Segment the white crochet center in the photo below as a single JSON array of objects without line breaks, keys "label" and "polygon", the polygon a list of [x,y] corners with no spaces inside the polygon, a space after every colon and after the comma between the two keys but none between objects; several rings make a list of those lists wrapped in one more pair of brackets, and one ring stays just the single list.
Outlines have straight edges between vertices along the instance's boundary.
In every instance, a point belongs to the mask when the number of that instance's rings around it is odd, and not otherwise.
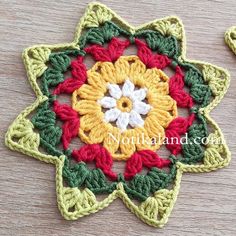
[{"label": "white crochet center", "polygon": [[[147,92],[146,88],[135,89],[135,85],[128,79],[123,83],[122,89],[116,84],[112,84],[108,83],[107,86],[110,96],[105,96],[97,102],[104,108],[107,109],[104,114],[104,118],[106,122],[116,122],[116,126],[121,129],[122,132],[127,130],[128,126],[135,127],[141,127],[144,125],[144,121],[141,115],[146,115],[152,107],[143,100],[146,98]],[[132,102],[132,109],[128,112],[124,112],[120,110],[117,106],[117,100],[123,97],[128,97]]]}]

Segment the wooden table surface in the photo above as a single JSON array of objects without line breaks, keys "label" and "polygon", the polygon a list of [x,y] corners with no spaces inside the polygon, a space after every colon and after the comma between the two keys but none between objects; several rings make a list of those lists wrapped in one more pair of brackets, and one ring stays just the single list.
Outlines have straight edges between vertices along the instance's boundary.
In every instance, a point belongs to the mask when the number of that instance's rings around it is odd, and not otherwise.
[{"label": "wooden table surface", "polygon": [[104,235],[226,235],[236,235],[236,149],[235,145],[236,135],[236,57],[225,44],[223,38],[225,30],[232,25],[236,25],[236,0],[186,1],[180,0],[170,1],[151,0],[147,1],[125,0],[116,1],[112,0],[102,1],[130,23],[136,25],[169,15],[177,15],[182,18],[185,27],[187,38],[187,58],[203,60],[228,69],[231,74],[231,85],[228,92],[222,102],[212,113],[212,117],[217,121],[224,133],[232,154],[232,160],[230,166],[212,173],[198,174],[184,174],[180,192],[177,202],[166,226],[162,229],[158,229],[147,226],[127,210],[120,200],[115,201],[111,206],[100,212],[73,222],[66,221],[61,216],[57,207],[54,178],[55,174],[54,166],[43,163],[18,153],[10,151],[4,144],[4,135],[8,127],[18,113],[33,102],[35,98],[34,94],[27,80],[25,70],[21,58],[21,53],[24,48],[36,44],[44,43],[51,44],[71,41],[74,33],[77,22],[82,15],[88,2],[84,0],[33,0],[0,0],[0,133],[1,139],[0,148],[1,152],[0,163],[0,235]]}]

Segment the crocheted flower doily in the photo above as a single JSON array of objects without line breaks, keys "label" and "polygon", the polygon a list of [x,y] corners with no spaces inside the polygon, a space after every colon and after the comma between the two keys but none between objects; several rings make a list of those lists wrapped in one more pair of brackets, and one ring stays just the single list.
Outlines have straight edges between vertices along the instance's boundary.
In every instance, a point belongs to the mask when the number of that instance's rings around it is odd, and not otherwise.
[{"label": "crocheted flower doily", "polygon": [[[135,215],[148,224],[157,227],[162,227],[167,221],[177,197],[180,186],[181,177],[184,172],[208,172],[229,165],[230,153],[225,143],[221,130],[208,114],[221,101],[229,85],[229,73],[222,68],[203,62],[185,59],[185,37],[183,25],[178,18],[172,17],[156,20],[138,27],[132,27],[104,5],[92,2],[88,7],[77,28],[74,42],[65,44],[35,46],[24,50],[23,57],[30,83],[37,96],[36,101],[19,115],[10,127],[6,135],[6,143],[10,148],[56,166],[56,185],[58,206],[63,216],[70,221],[98,211],[106,207],[117,198],[121,198],[125,204]],[[113,165],[117,161],[125,161],[124,171],[116,171]],[[127,50],[131,46],[136,49],[135,55],[129,55]],[[89,65],[87,58],[94,61],[93,66]],[[165,147],[168,155],[162,153],[161,148]],[[65,95],[71,101],[65,103]],[[186,136],[185,142],[180,141]],[[95,198],[100,194],[99,201]],[[91,161],[95,166],[91,168]]]}]

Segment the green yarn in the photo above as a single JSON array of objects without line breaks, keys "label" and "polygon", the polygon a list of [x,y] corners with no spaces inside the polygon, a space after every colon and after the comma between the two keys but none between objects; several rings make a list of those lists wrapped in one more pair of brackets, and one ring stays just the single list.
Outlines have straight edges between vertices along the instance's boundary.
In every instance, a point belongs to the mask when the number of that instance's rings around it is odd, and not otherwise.
[{"label": "green yarn", "polygon": [[200,84],[195,84],[197,83],[193,84],[191,88],[190,89],[190,93],[196,103],[197,102],[202,107],[204,107],[209,104],[211,96],[211,90],[209,86],[208,85]]},{"label": "green yarn", "polygon": [[146,41],[148,45],[153,51],[157,51],[161,54],[167,55],[167,56],[171,58],[178,57],[180,53],[180,48],[179,50],[178,42],[176,38],[172,36],[165,37],[160,33],[155,31],[149,30],[142,30],[144,31],[139,31],[135,36],[140,38],[144,38]]},{"label": "green yarn", "polygon": [[49,60],[51,64],[52,67],[57,71],[66,72],[71,62],[71,60],[69,56],[64,53],[60,53],[56,54],[50,55]]},{"label": "green yarn", "polygon": [[88,44],[97,44],[102,45],[107,42],[108,42],[113,38],[111,37],[116,37],[122,35],[128,36],[132,44],[134,42],[134,38],[136,37],[143,38],[146,40],[148,45],[152,50],[157,51],[161,54],[167,55],[171,58],[178,57],[180,54],[180,47],[178,46],[178,42],[176,38],[173,36],[164,37],[161,33],[154,31],[150,30],[146,30],[140,31],[133,35],[122,29],[120,27],[113,23],[109,21],[106,21],[102,26],[98,28],[99,27],[90,28],[86,33],[82,35],[79,41],[80,48],[82,49]]},{"label": "green yarn", "polygon": [[50,66],[47,70],[43,73],[41,81],[41,89],[42,93],[48,97],[50,96],[50,92],[49,89],[56,86],[65,80],[63,72],[64,74],[68,69],[70,65],[71,61],[70,57],[66,54],[72,53],[70,54],[78,54],[78,50],[71,50],[73,51],[68,51],[64,52],[54,53],[49,56],[49,60],[48,62]]},{"label": "green yarn", "polygon": [[126,192],[130,197],[138,199],[142,201],[146,200],[150,195],[159,190],[162,189],[166,188],[172,182],[176,175],[176,166],[175,164],[171,166],[169,174],[164,171],[155,167],[150,170],[146,175],[137,174],[130,182],[129,184],[124,184],[124,188]]},{"label": "green yarn", "polygon": [[79,55],[80,54],[80,50],[76,49],[65,49],[65,50],[57,52],[52,52],[49,57],[49,59],[50,59],[56,56],[56,57],[59,56],[65,55],[70,56],[75,56],[75,57]]},{"label": "green yarn", "polygon": [[78,164],[73,166],[74,167],[69,167],[69,161],[66,157],[63,169],[63,176],[65,179],[67,183],[70,187],[76,187],[80,186],[84,183],[85,179],[87,176],[89,171],[85,163],[82,163],[82,162]]},{"label": "green yarn", "polygon": [[[150,30],[143,30],[133,35],[123,30],[114,23],[107,21],[100,27],[90,28],[80,39],[79,45],[82,50],[66,50],[62,52],[52,53],[49,57],[49,68],[42,74],[41,87],[43,94],[50,98],[49,100],[40,106],[31,121],[39,132],[40,136],[40,144],[49,154],[57,156],[66,155],[66,159],[63,169],[63,178],[70,187],[84,187],[89,188],[94,194],[111,193],[116,189],[118,183],[122,182],[126,193],[131,197],[142,201],[146,200],[149,196],[158,190],[167,188],[176,176],[176,160],[172,163],[169,173],[157,168],[152,168],[146,175],[140,174],[136,174],[133,179],[129,181],[125,181],[123,175],[119,174],[118,182],[110,182],[100,168],[89,169],[86,164],[82,162],[75,164],[70,164],[70,150],[63,151],[59,149],[59,144],[61,140],[62,130],[56,123],[56,114],[51,110],[50,105],[57,98],[50,93],[50,89],[63,82],[65,78],[64,73],[70,68],[71,56],[85,55],[83,48],[88,44],[94,43],[102,45],[110,41],[114,37],[126,34],[132,43],[136,37],[145,39],[148,45],[152,50],[165,55],[173,59],[171,67],[175,68],[178,64],[185,69],[185,83],[190,89],[190,93],[196,103],[199,105],[194,112],[198,118],[198,123],[194,124],[189,128],[188,133],[190,142],[197,137],[203,138],[207,136],[207,127],[205,119],[198,112],[199,107],[203,107],[208,104],[211,94],[210,87],[204,83],[202,74],[198,68],[191,64],[179,61],[178,58],[180,54],[180,47],[177,40],[174,36],[164,36],[158,32]],[[183,156],[175,159],[187,164],[191,164],[199,162],[203,159],[204,153],[203,149],[200,144],[190,143],[182,144]]]},{"label": "green yarn", "polygon": [[194,66],[188,63],[181,63],[180,61],[180,65],[184,67],[186,71],[185,70],[185,74],[184,81],[185,79],[185,84],[190,87],[190,94],[194,101],[200,105],[200,107],[204,107],[209,104],[210,100],[212,94],[210,86],[208,84],[204,84],[203,76],[201,72]]},{"label": "green yarn", "polygon": [[115,24],[109,21],[106,21],[102,26],[98,28],[99,27],[90,28],[86,33],[82,35],[79,41],[79,45],[82,50],[86,45],[87,44],[91,43],[92,44],[97,44],[102,45],[112,39],[112,37],[116,37],[120,35],[130,35],[130,34]]},{"label": "green yarn", "polygon": [[187,143],[182,144],[182,149],[183,157],[181,157],[177,160],[186,164],[194,164],[194,163],[202,161],[204,157],[204,150],[202,140],[206,137],[208,137],[208,131],[207,126],[206,119],[203,115],[198,112],[200,111],[196,111],[197,124],[196,122],[189,127],[187,135],[188,136]]},{"label": "green yarn", "polygon": [[197,68],[192,65],[188,63],[182,63],[184,64],[179,64],[182,65],[185,69],[186,70],[185,73],[184,81],[185,79],[185,84],[189,86],[189,87],[195,84],[203,84],[204,82],[202,74]]},{"label": "green yarn", "polygon": [[192,138],[189,138],[188,141],[189,142],[182,145],[182,149],[183,157],[181,158],[180,159],[181,162],[187,164],[193,164],[202,161],[204,156],[204,151],[200,144],[194,142],[196,141]]},{"label": "green yarn", "polygon": [[38,129],[38,131],[40,135],[40,144],[48,153],[52,155],[59,156],[63,154],[64,153],[57,149],[57,145],[60,143],[62,132],[61,128],[57,125],[56,124],[56,116],[54,112],[49,109],[49,103],[50,102],[46,101],[38,107],[37,110],[36,114],[32,117],[31,121],[36,129]]},{"label": "green yarn", "polygon": [[160,189],[166,188],[175,177],[176,175],[176,165],[174,164],[171,165],[170,172],[168,173],[160,169],[154,167],[145,175],[141,174],[137,174],[131,181],[125,181],[123,175],[119,173],[118,182],[110,182],[107,178],[103,173],[101,169],[97,168],[90,170],[84,162],[81,162],[77,164],[71,165],[70,160],[66,157],[63,169],[63,176],[67,183],[71,187],[77,187],[79,188],[84,187],[89,188],[92,192],[96,194],[109,193],[113,192],[119,182],[122,182],[125,190],[128,195],[133,198],[143,201],[147,199],[151,194]]},{"label": "green yarn", "polygon": [[111,193],[116,187],[117,182],[109,183],[107,179],[107,178],[100,169],[96,168],[97,169],[90,170],[84,162],[80,162],[80,163],[74,165],[70,165],[70,161],[66,157],[63,169],[63,176],[67,182],[70,187],[85,187],[89,188],[92,192],[97,193]]},{"label": "green yarn", "polygon": [[57,70],[52,68],[48,68],[43,74],[42,76],[41,85],[41,89],[42,93],[48,97],[49,97],[50,93],[49,88],[55,86],[64,81],[64,76],[61,72]]},{"label": "green yarn", "polygon": [[111,193],[116,187],[116,183],[108,183],[108,182],[105,175],[103,173],[101,169],[97,168],[96,169],[90,170],[86,179],[85,180],[85,186],[88,188],[93,192],[98,194],[107,193]]},{"label": "green yarn", "polygon": [[140,31],[134,35],[139,38],[144,38],[146,41],[149,47],[153,50],[157,50],[158,46],[160,45],[163,38],[162,34],[151,30],[142,30],[144,31]]},{"label": "green yarn", "polygon": [[208,133],[206,128],[204,124],[194,124],[191,126],[190,127],[188,131],[188,137],[191,138],[195,138],[200,137],[198,138],[202,139],[207,136],[207,132]]}]

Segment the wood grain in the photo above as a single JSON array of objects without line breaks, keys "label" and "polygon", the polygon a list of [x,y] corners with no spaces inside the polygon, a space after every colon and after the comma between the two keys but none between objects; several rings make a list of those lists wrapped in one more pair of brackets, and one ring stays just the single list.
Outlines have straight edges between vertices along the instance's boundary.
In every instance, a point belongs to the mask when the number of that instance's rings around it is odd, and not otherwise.
[{"label": "wood grain", "polygon": [[231,26],[236,24],[236,1],[232,0],[223,1],[217,0],[188,1],[178,0],[174,1],[168,0],[163,1],[151,0],[147,1],[123,0],[117,1],[113,0],[102,1],[133,25],[137,25],[151,20],[169,15],[178,15],[184,22],[187,36],[188,58],[193,58],[210,62],[228,69],[232,75],[231,85],[228,92],[222,102],[212,113],[212,117],[218,122],[224,133],[232,153],[232,161],[229,167],[212,173],[204,174],[184,174],[179,197],[168,223],[163,229],[155,229],[144,224],[126,209],[120,200],[115,201],[110,207],[98,213],[73,222],[65,221],[61,216],[56,205],[55,184],[54,180],[55,174],[54,167],[17,153],[9,151],[4,145],[4,135],[8,126],[20,111],[33,102],[35,97],[27,81],[25,72],[21,58],[21,53],[24,48],[35,44],[46,43],[51,44],[71,41],[77,21],[81,17],[88,2],[84,0],[50,0],[37,0],[33,1],[21,0],[0,0],[0,131],[1,140],[0,147],[1,153],[0,170],[0,235],[100,235],[183,235],[236,235],[236,163],[235,159],[236,149],[235,143],[236,137],[236,92],[236,58],[224,43],[223,36],[226,29]]}]

